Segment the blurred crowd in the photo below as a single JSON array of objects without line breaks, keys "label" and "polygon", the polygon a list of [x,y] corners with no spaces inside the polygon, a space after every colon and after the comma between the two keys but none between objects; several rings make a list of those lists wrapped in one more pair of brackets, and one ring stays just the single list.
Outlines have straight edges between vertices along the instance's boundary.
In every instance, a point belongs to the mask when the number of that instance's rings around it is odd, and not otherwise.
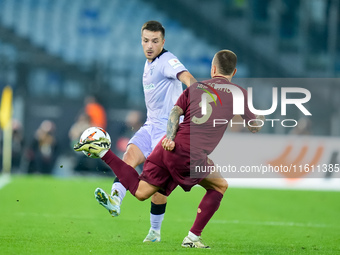
[{"label": "blurred crowd", "polygon": [[[69,175],[74,174],[82,174],[113,175],[112,171],[100,160],[95,160],[87,157],[82,153],[73,152],[73,146],[79,139],[83,131],[92,126],[102,127],[107,130],[107,114],[105,108],[93,96],[85,97],[84,106],[76,117],[68,132],[68,140],[69,148],[66,152],[61,149],[60,143],[64,143],[66,141],[59,141],[56,136],[57,126],[54,121],[46,119],[41,122],[32,137],[24,137],[23,125],[17,120],[12,120],[12,171],[16,173],[41,174]],[[113,139],[112,150],[121,157],[124,152],[129,140],[132,136],[142,125],[144,121],[144,116],[142,112],[135,110],[129,110],[120,126],[121,126],[116,138]],[[0,131],[0,163],[2,163],[2,147],[3,133]]]}]

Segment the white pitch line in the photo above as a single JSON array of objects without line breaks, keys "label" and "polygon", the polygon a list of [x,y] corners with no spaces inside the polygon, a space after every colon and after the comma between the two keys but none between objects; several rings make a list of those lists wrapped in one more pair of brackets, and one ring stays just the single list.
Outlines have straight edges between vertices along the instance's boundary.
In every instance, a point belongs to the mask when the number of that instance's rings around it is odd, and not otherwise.
[{"label": "white pitch line", "polygon": [[2,174],[0,177],[0,189],[2,188],[9,183],[10,183],[10,175],[8,174]]}]

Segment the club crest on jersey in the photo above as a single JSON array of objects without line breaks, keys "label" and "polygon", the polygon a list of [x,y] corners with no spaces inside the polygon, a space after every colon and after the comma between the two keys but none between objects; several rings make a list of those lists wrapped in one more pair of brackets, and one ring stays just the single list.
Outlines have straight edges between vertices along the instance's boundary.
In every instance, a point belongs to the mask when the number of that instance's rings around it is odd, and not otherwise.
[{"label": "club crest on jersey", "polygon": [[155,66],[153,64],[150,68],[150,75],[153,75],[153,71],[155,68]]},{"label": "club crest on jersey", "polygon": [[203,85],[205,86],[203,87],[199,87],[199,85],[197,88],[202,90],[206,92],[212,99],[215,104],[216,107],[217,103],[214,96],[213,95],[213,94],[206,89],[204,87],[206,87],[210,88],[217,97],[221,105],[222,105],[222,102],[220,97],[216,90],[211,86],[207,84],[201,83],[203,82],[198,82],[198,83]]},{"label": "club crest on jersey", "polygon": [[175,59],[170,59],[168,62],[171,66],[174,70],[175,69],[181,66],[182,66],[182,64],[179,60],[174,58]]}]

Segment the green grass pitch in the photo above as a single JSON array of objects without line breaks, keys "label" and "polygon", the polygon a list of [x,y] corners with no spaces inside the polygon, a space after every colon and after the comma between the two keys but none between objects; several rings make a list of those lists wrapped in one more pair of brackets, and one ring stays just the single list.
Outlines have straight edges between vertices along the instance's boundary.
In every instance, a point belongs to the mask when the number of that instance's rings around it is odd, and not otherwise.
[{"label": "green grass pitch", "polygon": [[340,254],[340,192],[250,189],[230,188],[223,199],[219,210],[213,217],[202,234],[202,239],[213,249],[209,250],[185,249],[180,246],[195,218],[197,207],[204,193],[202,187],[194,187],[191,193],[185,193],[178,187],[168,199],[167,211],[162,229],[162,242],[145,244],[142,242],[149,229],[149,213],[150,201],[139,202],[128,193],[123,203],[121,215],[114,219],[95,201],[93,192],[97,186],[109,191],[112,182],[111,178],[78,177],[65,179],[37,176],[14,176],[9,184],[0,189],[0,254],[140,254],[286,254]]}]

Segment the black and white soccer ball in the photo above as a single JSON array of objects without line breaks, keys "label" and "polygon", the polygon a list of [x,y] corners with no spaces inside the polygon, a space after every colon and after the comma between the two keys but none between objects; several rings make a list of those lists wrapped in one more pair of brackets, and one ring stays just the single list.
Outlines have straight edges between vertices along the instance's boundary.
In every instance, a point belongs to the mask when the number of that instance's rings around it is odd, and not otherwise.
[{"label": "black and white soccer ball", "polygon": [[[88,141],[92,141],[97,140],[101,138],[107,138],[109,142],[109,143],[107,146],[108,150],[111,146],[111,140],[110,136],[103,128],[99,127],[90,127],[83,132],[80,138],[80,143],[82,143]],[[98,157],[88,152],[84,151],[83,152],[87,157],[94,158],[98,158]]]}]

